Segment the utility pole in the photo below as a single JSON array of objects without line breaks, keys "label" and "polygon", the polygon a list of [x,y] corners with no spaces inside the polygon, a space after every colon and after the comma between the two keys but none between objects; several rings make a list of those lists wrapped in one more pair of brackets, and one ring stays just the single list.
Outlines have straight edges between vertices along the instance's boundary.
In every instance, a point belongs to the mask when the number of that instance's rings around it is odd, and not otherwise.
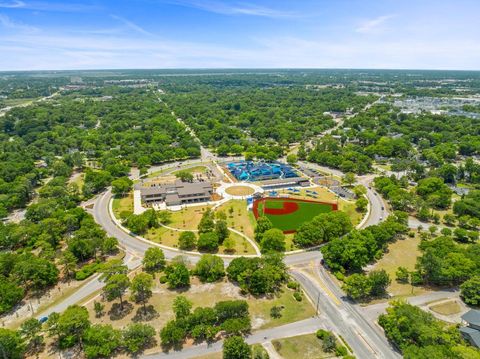
[{"label": "utility pole", "polygon": [[320,294],[320,293],[319,291],[317,298],[316,307],[316,314],[318,317],[319,313],[318,311],[319,311]]}]

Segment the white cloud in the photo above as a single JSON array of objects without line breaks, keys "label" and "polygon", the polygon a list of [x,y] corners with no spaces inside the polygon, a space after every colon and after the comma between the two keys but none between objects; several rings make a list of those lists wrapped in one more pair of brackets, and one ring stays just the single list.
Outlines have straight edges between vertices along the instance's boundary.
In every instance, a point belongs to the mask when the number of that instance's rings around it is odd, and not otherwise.
[{"label": "white cloud", "polygon": [[84,12],[98,10],[101,8],[96,5],[83,4],[79,3],[71,3],[67,2],[61,3],[46,2],[40,1],[25,1],[15,0],[8,2],[0,2],[0,8],[20,9],[33,10],[52,12]]},{"label": "white cloud", "polygon": [[182,6],[195,8],[214,13],[226,15],[243,15],[272,18],[282,18],[299,17],[299,14],[291,12],[283,11],[270,8],[249,3],[237,2],[232,2],[228,4],[222,2],[216,1],[182,0],[166,0],[163,2]]},{"label": "white cloud", "polygon": [[25,3],[22,1],[15,0],[17,1],[7,2],[0,2],[0,8],[21,8],[25,6]]},{"label": "white cloud", "polygon": [[151,36],[152,34],[144,29],[140,26],[129,20],[119,16],[115,15],[111,14],[113,15],[110,15],[112,18],[121,22],[128,28],[142,34]]},{"label": "white cloud", "polygon": [[35,32],[39,31],[39,29],[35,27],[21,23],[17,22],[13,20],[9,17],[3,14],[0,14],[0,25],[4,28],[16,31],[27,32]]},{"label": "white cloud", "polygon": [[384,28],[385,23],[389,20],[395,16],[391,15],[383,15],[385,16],[380,16],[376,18],[365,21],[364,22],[360,24],[360,26],[356,28],[356,32],[367,34],[376,33],[381,32]]}]

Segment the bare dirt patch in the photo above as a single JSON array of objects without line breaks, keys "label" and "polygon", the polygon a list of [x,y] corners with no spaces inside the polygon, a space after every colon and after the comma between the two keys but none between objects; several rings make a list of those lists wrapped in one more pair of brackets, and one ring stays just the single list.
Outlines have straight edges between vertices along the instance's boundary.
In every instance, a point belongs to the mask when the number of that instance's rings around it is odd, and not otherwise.
[{"label": "bare dirt patch", "polygon": [[255,192],[254,191],[251,187],[238,185],[240,186],[233,186],[226,189],[225,192],[230,195],[237,196],[244,196],[251,195]]}]

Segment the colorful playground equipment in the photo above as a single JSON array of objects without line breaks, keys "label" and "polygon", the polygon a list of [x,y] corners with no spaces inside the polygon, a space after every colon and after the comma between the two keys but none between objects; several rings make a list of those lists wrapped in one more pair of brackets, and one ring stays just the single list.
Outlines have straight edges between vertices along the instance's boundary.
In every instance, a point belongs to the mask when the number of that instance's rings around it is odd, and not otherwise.
[{"label": "colorful playground equipment", "polygon": [[281,179],[299,177],[298,175],[291,166],[277,162],[268,162],[260,161],[256,162],[252,161],[240,161],[238,162],[232,162],[227,164],[227,168],[236,179],[242,181],[256,181],[276,179]]}]

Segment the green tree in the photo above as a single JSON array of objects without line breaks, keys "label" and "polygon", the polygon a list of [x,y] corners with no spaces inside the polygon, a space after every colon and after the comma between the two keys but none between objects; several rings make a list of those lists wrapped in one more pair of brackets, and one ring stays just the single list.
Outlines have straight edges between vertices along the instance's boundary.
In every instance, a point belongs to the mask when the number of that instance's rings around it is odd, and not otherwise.
[{"label": "green tree", "polygon": [[358,198],[355,203],[356,205],[356,209],[360,212],[365,212],[367,209],[368,204],[368,200],[364,197],[363,196],[359,198]]},{"label": "green tree", "polygon": [[10,310],[17,304],[21,301],[25,294],[23,288],[20,287],[4,278],[0,278],[0,313],[4,313]]},{"label": "green tree", "polygon": [[202,282],[214,282],[225,276],[223,260],[219,257],[211,254],[204,254],[195,266],[194,273],[199,277]]},{"label": "green tree", "polygon": [[189,250],[193,249],[196,245],[196,237],[194,232],[190,231],[182,231],[179,237],[179,248],[183,250]]},{"label": "green tree", "polygon": [[461,292],[460,294],[465,303],[475,306],[480,306],[480,276],[476,275],[478,276],[474,276],[467,280],[460,286]]},{"label": "green tree", "polygon": [[190,171],[184,170],[182,170],[177,172],[176,171],[175,176],[180,179],[182,180],[180,181],[187,182],[193,182],[194,177],[192,173]]},{"label": "green tree", "polygon": [[19,333],[5,328],[0,328],[0,344],[2,359],[20,359],[24,358],[25,346],[23,341]]},{"label": "green tree", "polygon": [[120,301],[120,307],[122,311],[124,308],[123,296],[130,285],[130,281],[127,275],[119,273],[120,274],[115,274],[106,280],[104,288],[104,292],[107,299],[110,301],[118,298]]},{"label": "green tree", "polygon": [[74,274],[75,270],[77,266],[77,258],[73,254],[71,251],[67,250],[63,252],[60,263],[63,267],[63,272],[66,278],[71,278]]},{"label": "green tree", "polygon": [[59,337],[59,344],[60,348],[68,348],[73,346],[80,341],[81,346],[84,332],[90,327],[90,324],[88,312],[86,308],[75,305],[71,305],[63,313],[58,316],[58,320],[51,322],[52,333],[58,333]]},{"label": "green tree", "polygon": [[280,229],[273,228],[264,232],[260,243],[261,249],[263,253],[272,252],[270,251],[277,252],[284,252],[286,248],[285,237],[284,233]]},{"label": "green tree", "polygon": [[351,172],[349,172],[345,174],[342,179],[342,182],[348,186],[352,186],[354,182],[355,184],[356,179],[355,174]]},{"label": "green tree", "polygon": [[157,247],[149,247],[145,252],[143,260],[142,258],[142,263],[145,270],[146,271],[151,273],[160,271],[164,269],[166,263],[164,253],[162,249]]},{"label": "green tree", "polygon": [[403,283],[407,283],[409,282],[410,274],[409,270],[406,268],[401,266],[400,268],[399,266],[396,272],[396,280],[399,282]]},{"label": "green tree", "polygon": [[250,359],[252,355],[252,351],[249,345],[244,341],[242,337],[238,336],[232,336],[224,340],[223,347],[223,359]]},{"label": "green tree", "polygon": [[173,312],[174,310],[176,320],[182,319],[188,317],[192,308],[192,304],[185,296],[179,295],[174,299],[173,306]]},{"label": "green tree", "polygon": [[112,325],[104,325],[96,324],[87,329],[86,330],[83,336],[84,346],[84,351],[87,358],[91,358],[110,357],[115,353],[122,344],[122,339],[120,330],[113,329]]},{"label": "green tree", "polygon": [[175,321],[170,321],[161,329],[160,334],[161,342],[163,347],[180,347],[184,340],[187,334],[186,330]]},{"label": "green tree", "polygon": [[35,353],[39,350],[44,341],[44,337],[40,334],[42,327],[41,323],[35,318],[31,318],[24,321],[21,325],[20,330],[20,334],[26,342],[28,346],[28,351]]},{"label": "green tree", "polygon": [[387,288],[391,281],[390,280],[389,276],[385,270],[373,270],[375,271],[371,271],[368,275],[368,278],[371,284],[371,288],[370,295],[377,297],[379,296],[383,296],[386,292]]},{"label": "green tree", "polygon": [[203,214],[198,226],[198,230],[199,234],[207,233],[209,232],[213,232],[215,229],[214,215],[210,208],[208,208]]},{"label": "green tree", "polygon": [[213,252],[214,252],[219,249],[218,248],[219,244],[218,236],[216,232],[204,232],[206,233],[201,233],[197,242],[197,248],[202,251]]},{"label": "green tree", "polygon": [[101,273],[100,279],[104,281],[108,281],[113,275],[120,274],[127,274],[128,272],[128,267],[123,263],[121,259],[115,259],[108,261],[103,267]]},{"label": "green tree", "polygon": [[257,220],[256,226],[255,228],[255,232],[254,236],[257,243],[260,243],[262,238],[263,233],[267,231],[268,230],[273,228],[273,226],[270,220],[267,216],[260,216]]},{"label": "green tree", "polygon": [[151,275],[147,273],[138,273],[132,280],[130,286],[131,296],[134,301],[138,303],[142,303],[145,315],[147,313],[146,304],[151,297],[153,293],[152,294],[153,279]]},{"label": "green tree", "polygon": [[123,196],[131,190],[133,183],[134,182],[127,177],[122,177],[117,179],[116,179],[111,182],[112,188],[112,193]]},{"label": "green tree", "polygon": [[188,287],[190,284],[190,274],[185,264],[181,263],[173,263],[165,268],[166,279],[168,283],[170,288],[177,288]]},{"label": "green tree", "polygon": [[215,232],[217,235],[219,244],[222,244],[226,238],[227,239],[229,236],[229,232],[226,220],[222,219],[218,219],[215,224]]},{"label": "green tree", "polygon": [[100,302],[96,301],[94,301],[94,306],[95,316],[98,318],[102,316],[104,312],[105,305]]},{"label": "green tree", "polygon": [[128,352],[135,355],[141,352],[146,348],[150,346],[154,343],[155,330],[152,326],[145,324],[139,323],[129,324],[122,334],[123,338],[123,343]]},{"label": "green tree", "polygon": [[287,163],[291,165],[293,165],[297,163],[298,162],[298,158],[297,155],[293,154],[289,154],[286,159],[287,159]]},{"label": "green tree", "polygon": [[342,288],[351,298],[356,300],[360,299],[364,299],[371,295],[370,294],[372,289],[372,284],[368,277],[362,274],[355,273],[346,278],[342,287]]}]

